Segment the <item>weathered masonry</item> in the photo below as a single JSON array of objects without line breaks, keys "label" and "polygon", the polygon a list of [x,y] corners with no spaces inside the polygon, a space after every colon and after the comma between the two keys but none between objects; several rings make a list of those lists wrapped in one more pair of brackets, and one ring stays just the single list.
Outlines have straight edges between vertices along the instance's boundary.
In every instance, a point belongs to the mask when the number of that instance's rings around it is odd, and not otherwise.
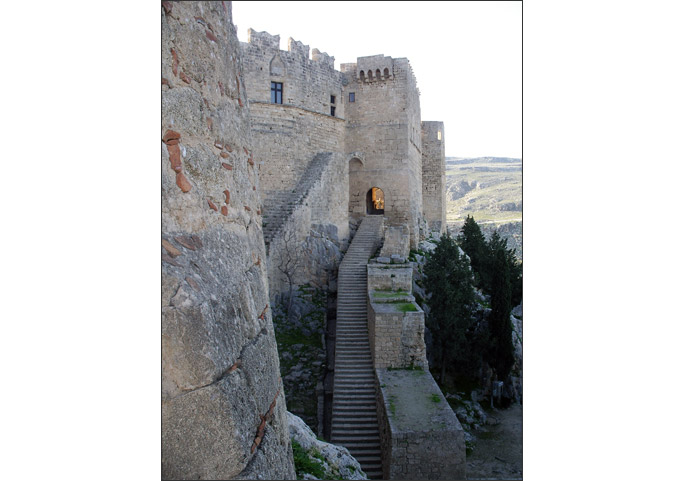
[{"label": "weathered masonry", "polygon": [[[349,237],[349,221],[356,226],[365,215],[385,215],[388,225],[405,225],[409,229],[411,246],[415,247],[429,228],[441,232],[445,230],[443,122],[421,122],[420,93],[409,59],[379,55],[358,57],[357,62],[341,64],[341,71],[335,70],[333,57],[309,46],[289,38],[287,51],[279,50],[280,36],[248,29],[248,42],[241,44],[246,91],[249,101],[254,148],[253,159],[258,165],[263,198],[265,235],[270,265],[270,287],[273,295],[284,289],[284,283],[274,265],[274,260],[285,248],[283,230],[296,231],[301,241],[311,235],[311,231],[328,232],[327,239],[344,248]],[[297,277],[299,282],[325,283],[305,269]],[[331,152],[327,165],[315,163],[316,155]]]}]

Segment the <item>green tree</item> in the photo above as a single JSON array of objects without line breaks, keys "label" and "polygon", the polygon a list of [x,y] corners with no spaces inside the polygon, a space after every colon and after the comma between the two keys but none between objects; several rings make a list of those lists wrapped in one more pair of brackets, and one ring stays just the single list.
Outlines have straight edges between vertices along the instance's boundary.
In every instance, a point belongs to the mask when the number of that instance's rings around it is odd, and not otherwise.
[{"label": "green tree", "polygon": [[472,352],[469,341],[468,331],[471,326],[475,303],[475,297],[472,272],[467,258],[460,253],[457,242],[445,233],[440,239],[434,252],[430,254],[424,270],[426,277],[425,284],[431,295],[427,301],[430,310],[427,320],[427,325],[432,335],[432,341],[441,364],[440,384],[444,385],[447,367],[457,365],[464,365],[469,359]]},{"label": "green tree", "polygon": [[461,230],[461,234],[458,241],[460,246],[463,250],[470,258],[470,262],[476,279],[479,286],[483,288],[483,279],[485,258],[488,253],[487,244],[479,226],[474,219],[474,218],[468,215]]},{"label": "green tree", "polygon": [[522,264],[517,258],[515,254],[515,249],[507,249],[507,239],[500,236],[497,232],[493,232],[491,237],[486,246],[487,253],[482,262],[482,274],[483,288],[488,294],[493,296],[495,278],[501,275],[496,273],[496,264],[499,251],[503,251],[508,268],[507,269],[508,280],[511,287],[510,297],[511,301],[511,309],[520,303],[522,299]]},{"label": "green tree", "polygon": [[511,297],[510,268],[505,249],[498,249],[495,254],[492,287],[492,310],[489,316],[489,328],[491,341],[490,358],[489,364],[494,367],[500,380],[505,380],[514,364],[514,349],[512,343],[512,328],[510,320],[511,307]]}]

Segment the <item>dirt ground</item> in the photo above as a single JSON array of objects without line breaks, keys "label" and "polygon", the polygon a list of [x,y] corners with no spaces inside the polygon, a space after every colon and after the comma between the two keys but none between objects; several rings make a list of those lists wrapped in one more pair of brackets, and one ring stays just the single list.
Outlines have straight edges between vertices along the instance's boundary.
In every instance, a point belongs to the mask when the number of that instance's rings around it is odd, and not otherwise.
[{"label": "dirt ground", "polygon": [[506,409],[501,410],[497,409],[487,410],[488,418],[488,423],[483,432],[474,432],[476,437],[474,450],[467,457],[467,468],[466,472],[468,480],[517,480],[523,478],[523,440],[522,405],[514,404]]}]

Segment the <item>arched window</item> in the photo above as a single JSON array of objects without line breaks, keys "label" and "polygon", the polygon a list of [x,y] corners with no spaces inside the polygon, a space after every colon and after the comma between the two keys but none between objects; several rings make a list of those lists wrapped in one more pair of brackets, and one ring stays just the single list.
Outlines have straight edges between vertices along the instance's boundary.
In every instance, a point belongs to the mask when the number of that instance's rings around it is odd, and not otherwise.
[{"label": "arched window", "polygon": [[384,75],[385,79],[388,79],[390,75],[389,74],[389,70],[390,69],[386,68],[384,70]]},{"label": "arched window", "polygon": [[363,70],[361,70],[360,73],[360,80],[363,81],[365,80],[365,74]]},{"label": "arched window", "polygon": [[377,80],[381,80],[381,73],[380,69],[377,69],[376,72],[376,78]]},{"label": "arched window", "polygon": [[367,209],[367,215],[384,215],[384,194],[381,188],[376,187],[372,187],[367,193],[366,199]]},{"label": "arched window", "polygon": [[373,80],[373,75],[371,70],[368,70],[367,74],[368,76],[368,80],[371,81]]}]

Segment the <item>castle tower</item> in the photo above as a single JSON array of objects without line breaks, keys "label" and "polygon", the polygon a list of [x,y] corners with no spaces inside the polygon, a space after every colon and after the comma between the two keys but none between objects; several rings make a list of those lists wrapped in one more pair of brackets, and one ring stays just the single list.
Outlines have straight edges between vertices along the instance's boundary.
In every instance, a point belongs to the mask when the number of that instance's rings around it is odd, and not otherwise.
[{"label": "castle tower", "polygon": [[396,59],[382,55],[359,57],[356,64],[342,64],[346,124],[345,147],[349,157],[349,213],[354,219],[367,215],[382,214],[388,218],[390,225],[408,225],[413,247],[419,240],[419,227],[422,220],[422,173],[421,128],[419,95],[414,74],[408,60],[404,58]]},{"label": "castle tower", "polygon": [[444,126],[443,122],[435,121],[422,121],[422,177],[423,213],[430,229],[444,233],[446,228],[446,212],[445,191],[446,183],[445,172],[446,168],[445,155]]}]

